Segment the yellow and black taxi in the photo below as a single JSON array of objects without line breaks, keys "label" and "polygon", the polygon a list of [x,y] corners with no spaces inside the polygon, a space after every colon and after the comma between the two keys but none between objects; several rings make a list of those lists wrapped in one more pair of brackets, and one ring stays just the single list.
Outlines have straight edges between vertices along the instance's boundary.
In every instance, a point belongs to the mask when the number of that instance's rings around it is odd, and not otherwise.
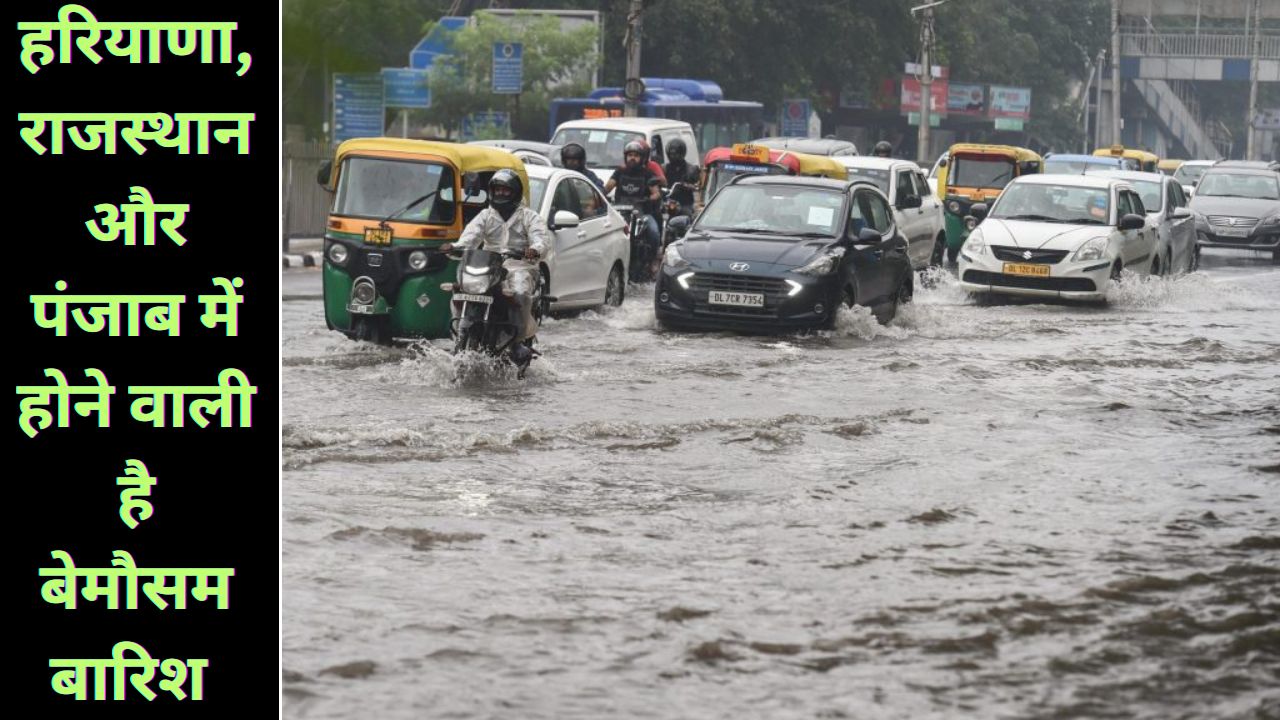
[{"label": "yellow and black taxi", "polygon": [[873,183],[819,178],[763,175],[738,177],[718,191],[682,238],[668,245],[655,288],[655,312],[658,322],[666,328],[766,332],[799,330],[831,326],[841,306],[863,305],[872,309],[880,323],[890,322],[901,303],[910,301],[913,291],[913,274],[905,240],[895,226],[888,199]]}]

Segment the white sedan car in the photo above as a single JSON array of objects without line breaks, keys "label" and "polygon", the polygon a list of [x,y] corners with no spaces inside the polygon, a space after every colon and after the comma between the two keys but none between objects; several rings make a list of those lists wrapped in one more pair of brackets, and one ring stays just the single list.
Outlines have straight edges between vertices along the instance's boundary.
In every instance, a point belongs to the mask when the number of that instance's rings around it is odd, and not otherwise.
[{"label": "white sedan car", "polygon": [[987,213],[979,204],[973,208],[980,223],[970,234],[959,254],[960,286],[971,293],[989,293],[1095,301],[1105,300],[1108,287],[1126,269],[1149,274],[1157,247],[1156,231],[1149,224],[1140,196],[1130,183],[1118,179],[1091,175],[1027,175],[1011,181]]},{"label": "white sedan car", "polygon": [[1162,275],[1193,271],[1197,263],[1196,254],[1197,233],[1195,213],[1187,208],[1188,201],[1182,186],[1174,178],[1160,173],[1103,170],[1088,172],[1096,175],[1116,178],[1130,183],[1140,196],[1149,219],[1157,233],[1157,251],[1152,263],[1151,274]]},{"label": "white sedan car", "polygon": [[525,165],[530,184],[528,195],[530,206],[545,219],[553,236],[552,249],[543,260],[543,270],[549,285],[547,294],[557,299],[550,306],[553,311],[579,309],[603,305],[621,305],[624,296],[630,252],[625,221],[608,203],[600,191],[584,176],[574,171],[549,166]]},{"label": "white sedan car", "polygon": [[888,196],[896,225],[908,243],[908,255],[914,269],[919,270],[935,265],[941,264],[945,247],[945,222],[941,200],[930,188],[920,167],[912,161],[870,156],[838,156],[832,158],[846,167],[850,180],[869,180]]}]

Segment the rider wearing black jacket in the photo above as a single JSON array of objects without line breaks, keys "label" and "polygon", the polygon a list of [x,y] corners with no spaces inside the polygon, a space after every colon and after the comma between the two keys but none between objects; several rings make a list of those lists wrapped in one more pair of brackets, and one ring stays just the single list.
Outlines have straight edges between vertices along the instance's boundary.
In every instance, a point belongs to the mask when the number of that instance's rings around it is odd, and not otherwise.
[{"label": "rider wearing black jacket", "polygon": [[[692,215],[694,202],[694,189],[700,180],[700,170],[698,166],[689,164],[686,160],[687,148],[685,142],[678,138],[674,138],[667,144],[666,153],[669,160],[663,169],[670,187],[674,187],[669,198],[680,206],[677,214]],[[675,183],[683,183],[682,187],[675,187]]]}]

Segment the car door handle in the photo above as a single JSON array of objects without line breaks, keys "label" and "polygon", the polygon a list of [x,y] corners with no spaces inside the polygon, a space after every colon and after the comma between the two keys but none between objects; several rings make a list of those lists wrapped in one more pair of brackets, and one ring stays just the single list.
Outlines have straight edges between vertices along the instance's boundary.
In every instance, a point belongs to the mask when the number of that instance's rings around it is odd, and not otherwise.
[{"label": "car door handle", "polygon": [[586,235],[585,231],[580,230],[575,233],[576,237],[580,238],[584,238],[587,236]]}]

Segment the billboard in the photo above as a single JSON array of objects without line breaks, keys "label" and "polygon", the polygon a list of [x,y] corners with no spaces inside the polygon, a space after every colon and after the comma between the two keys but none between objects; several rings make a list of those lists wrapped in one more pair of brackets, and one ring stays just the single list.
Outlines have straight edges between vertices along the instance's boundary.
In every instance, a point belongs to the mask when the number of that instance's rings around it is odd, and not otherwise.
[{"label": "billboard", "polygon": [[1031,88],[991,85],[990,89],[988,118],[1012,118],[1024,120],[1029,120],[1031,108]]},{"label": "billboard", "polygon": [[951,115],[985,116],[987,108],[985,87],[980,84],[972,84],[950,83],[947,98],[947,112]]},{"label": "billboard", "polygon": [[[907,114],[921,111],[921,87],[917,78],[910,76],[903,76],[901,84],[900,105],[900,112]],[[948,81],[941,79],[935,79],[931,85],[931,113],[941,115],[947,115]]]}]

